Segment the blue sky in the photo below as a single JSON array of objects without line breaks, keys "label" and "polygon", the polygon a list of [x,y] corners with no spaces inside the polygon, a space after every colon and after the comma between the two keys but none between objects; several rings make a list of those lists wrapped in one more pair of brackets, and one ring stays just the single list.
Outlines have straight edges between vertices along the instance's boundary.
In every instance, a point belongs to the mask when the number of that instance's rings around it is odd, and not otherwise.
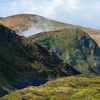
[{"label": "blue sky", "polygon": [[40,15],[48,18],[56,20],[67,23],[78,25],[89,27],[93,28],[100,29],[100,0],[0,0],[0,16],[3,17],[4,17],[16,14],[24,13],[28,13]]}]

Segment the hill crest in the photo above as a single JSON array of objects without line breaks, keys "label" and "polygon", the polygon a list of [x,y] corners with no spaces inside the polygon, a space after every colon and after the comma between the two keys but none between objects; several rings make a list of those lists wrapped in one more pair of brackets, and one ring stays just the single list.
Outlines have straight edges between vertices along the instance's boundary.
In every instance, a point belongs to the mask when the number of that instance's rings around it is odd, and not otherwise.
[{"label": "hill crest", "polygon": [[34,85],[39,86],[37,85],[43,84],[47,81],[51,79],[56,79],[54,78],[60,77],[73,75],[82,74],[79,72],[74,68],[68,64],[62,61],[54,52],[50,52],[45,48],[35,42],[33,42],[22,36],[18,36],[14,31],[0,24],[0,97],[13,91],[17,89],[24,88],[27,86]]},{"label": "hill crest", "polygon": [[91,36],[91,38],[95,40],[100,47],[100,30],[89,28],[84,27],[80,26],[74,25],[69,24],[56,21],[45,18],[44,17],[32,14],[17,14],[19,15],[14,15],[6,17],[1,19],[0,22],[1,23],[6,26],[12,29],[13,30],[15,30],[18,34],[26,36],[29,36],[40,32],[49,31],[57,30],[61,29],[70,28],[79,28],[86,32],[87,33]]}]

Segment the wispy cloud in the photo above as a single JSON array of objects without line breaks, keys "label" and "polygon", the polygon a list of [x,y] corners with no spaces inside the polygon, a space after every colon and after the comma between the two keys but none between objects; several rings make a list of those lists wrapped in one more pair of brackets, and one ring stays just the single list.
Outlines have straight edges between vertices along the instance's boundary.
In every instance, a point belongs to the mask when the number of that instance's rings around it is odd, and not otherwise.
[{"label": "wispy cloud", "polygon": [[0,16],[7,16],[15,14],[24,13],[29,13],[36,14],[53,19],[74,24],[81,25],[89,27],[98,28],[100,29],[100,22],[99,24],[100,17],[99,19],[100,13],[99,14],[100,8],[100,1],[98,0],[93,1],[95,0],[3,0],[5,1],[1,0],[0,1]]}]

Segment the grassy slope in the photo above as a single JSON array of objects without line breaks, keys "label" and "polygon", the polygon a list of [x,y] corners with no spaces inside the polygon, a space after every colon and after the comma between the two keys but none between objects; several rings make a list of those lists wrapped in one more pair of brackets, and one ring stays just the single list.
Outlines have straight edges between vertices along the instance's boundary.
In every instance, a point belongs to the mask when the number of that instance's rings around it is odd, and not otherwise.
[{"label": "grassy slope", "polygon": [[24,89],[18,90],[0,99],[1,100],[25,100],[23,99],[28,100],[99,100],[100,98],[100,77],[98,76],[94,76],[88,77],[84,76],[80,75],[82,76],[72,76],[65,78],[59,78],[55,80],[50,81],[43,85],[38,87],[31,86]]},{"label": "grassy slope", "polygon": [[[98,56],[99,57],[100,50],[96,43],[92,40],[90,36],[80,29],[74,28],[67,28],[67,29],[55,31],[46,32],[37,34],[29,37],[30,39],[34,41],[34,40],[41,45],[47,48],[48,50],[56,52],[57,55],[66,62],[67,62],[76,68],[81,72],[86,73],[84,74],[88,74],[89,70],[89,68],[93,68],[92,69],[90,72],[92,71],[93,73],[97,73],[100,71],[96,72],[97,69],[98,71],[97,65],[94,64],[99,64],[99,60],[97,61],[93,60]],[[92,45],[94,47],[89,47]]]}]

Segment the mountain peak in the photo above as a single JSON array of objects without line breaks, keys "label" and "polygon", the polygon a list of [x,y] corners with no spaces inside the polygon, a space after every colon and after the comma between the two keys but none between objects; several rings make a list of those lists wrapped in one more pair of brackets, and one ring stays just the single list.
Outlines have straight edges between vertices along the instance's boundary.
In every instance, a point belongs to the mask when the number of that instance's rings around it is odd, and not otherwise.
[{"label": "mountain peak", "polygon": [[12,30],[1,24],[0,25],[0,37],[4,38],[9,42],[11,42],[15,40],[17,35],[16,35],[15,31]]},{"label": "mountain peak", "polygon": [[14,15],[7,17],[1,19],[0,22],[1,23],[6,26],[12,29],[13,30],[15,30],[17,34],[22,35],[27,37],[28,36],[41,32],[47,31],[51,31],[60,29],[69,28],[79,28],[81,29],[90,35],[98,44],[100,47],[100,41],[99,43],[100,37],[99,39],[100,31],[100,30],[89,28],[84,27],[70,24],[66,23],[64,23],[48,19],[44,17],[33,14],[17,14],[19,15]]}]

